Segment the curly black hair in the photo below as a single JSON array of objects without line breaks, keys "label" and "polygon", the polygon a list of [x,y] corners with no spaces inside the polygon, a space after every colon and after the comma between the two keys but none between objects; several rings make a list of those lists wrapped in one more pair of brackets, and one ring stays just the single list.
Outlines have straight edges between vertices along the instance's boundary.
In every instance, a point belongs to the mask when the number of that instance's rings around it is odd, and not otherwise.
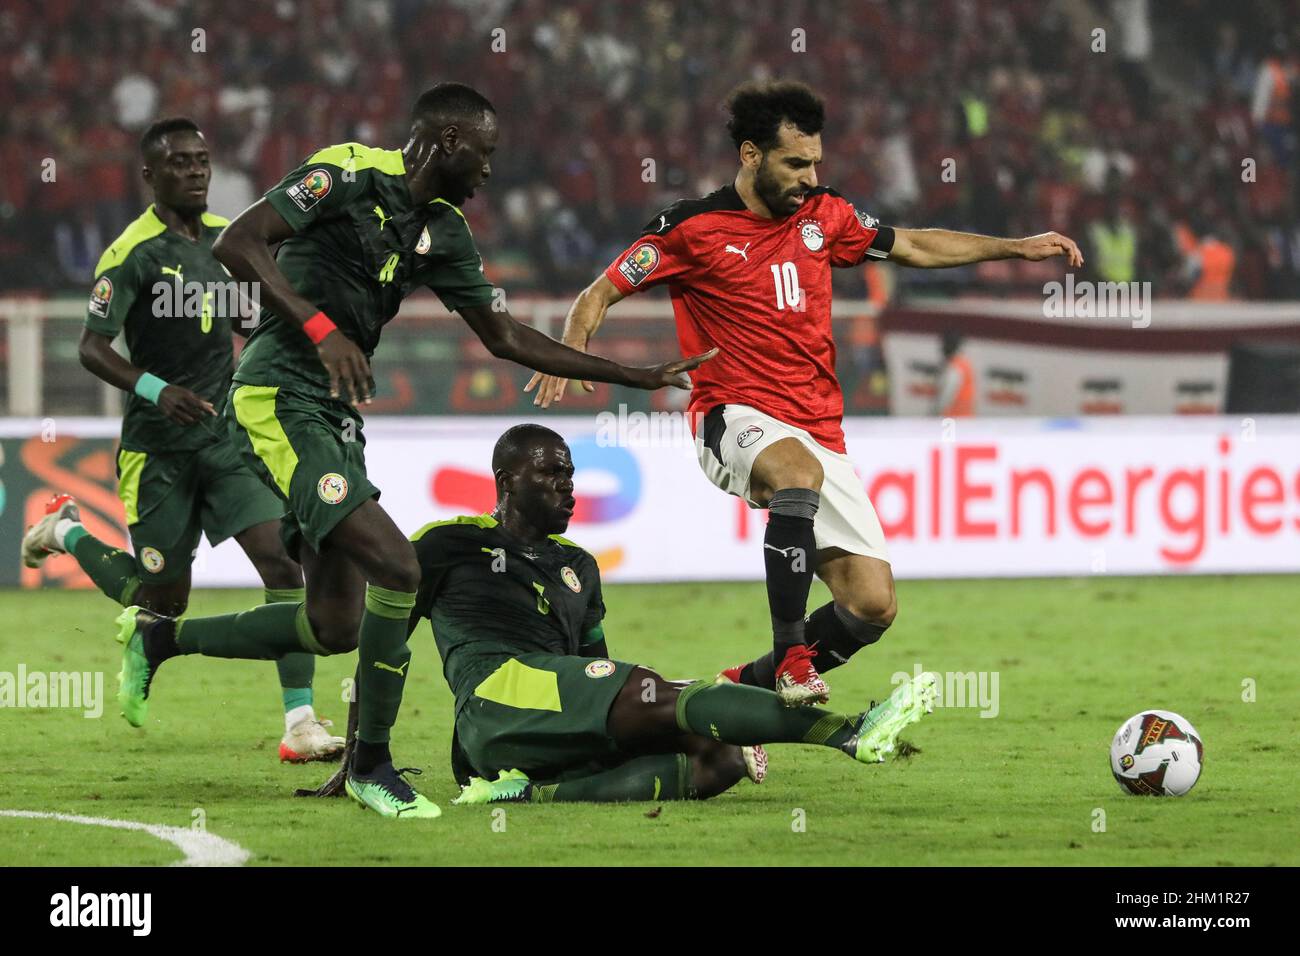
[{"label": "curly black hair", "polygon": [[730,115],[727,128],[737,149],[748,139],[764,152],[776,146],[781,125],[788,122],[807,135],[821,133],[824,123],[824,104],[820,97],[806,84],[795,81],[747,82],[735,88],[727,98],[726,107]]}]

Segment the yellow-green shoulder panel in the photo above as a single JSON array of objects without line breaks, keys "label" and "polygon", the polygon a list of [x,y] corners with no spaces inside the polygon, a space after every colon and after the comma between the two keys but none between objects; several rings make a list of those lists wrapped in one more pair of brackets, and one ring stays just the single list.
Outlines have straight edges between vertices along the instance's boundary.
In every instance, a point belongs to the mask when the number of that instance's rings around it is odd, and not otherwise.
[{"label": "yellow-green shoulder panel", "polygon": [[94,270],[97,277],[109,269],[119,266],[136,246],[165,232],[166,226],[155,213],[152,203],[141,216],[131,223],[126,228],[102,255]]},{"label": "yellow-green shoulder panel", "polygon": [[474,525],[484,529],[493,528],[499,523],[490,514],[464,515],[449,519],[431,522],[422,527],[410,536],[410,541],[416,541],[433,528],[455,524]]},{"label": "yellow-green shoulder panel", "polygon": [[230,220],[214,213],[204,212],[202,215],[202,221],[205,226],[216,228],[223,228],[229,225]]},{"label": "yellow-green shoulder panel", "polygon": [[359,171],[372,168],[389,175],[402,175],[406,172],[401,150],[386,150],[357,143],[345,143],[323,148],[310,156],[306,164],[324,163],[336,166],[346,170]]}]

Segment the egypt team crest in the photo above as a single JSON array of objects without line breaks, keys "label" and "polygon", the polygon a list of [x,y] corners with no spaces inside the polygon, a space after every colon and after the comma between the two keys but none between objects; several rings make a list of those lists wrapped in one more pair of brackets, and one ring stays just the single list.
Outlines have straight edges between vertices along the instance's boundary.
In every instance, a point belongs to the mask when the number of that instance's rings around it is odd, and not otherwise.
[{"label": "egypt team crest", "polygon": [[107,318],[113,292],[113,284],[107,276],[103,276],[98,280],[93,288],[88,307],[91,313],[102,318]]},{"label": "egypt team crest", "polygon": [[304,212],[308,211],[327,195],[332,187],[332,178],[326,169],[315,169],[310,172],[299,182],[288,188],[287,193],[288,197]]},{"label": "egypt team crest", "polygon": [[800,235],[806,247],[811,251],[818,251],[824,246],[824,234],[819,224],[814,220],[806,220],[799,223]]},{"label": "egypt team crest", "polygon": [[585,668],[585,672],[588,677],[595,679],[606,677],[613,673],[616,669],[615,665],[611,660],[592,660]]},{"label": "egypt team crest", "polygon": [[754,425],[743,430],[737,437],[737,444],[743,448],[747,447],[755,442],[765,434],[760,426]]},{"label": "egypt team crest", "polygon": [[156,549],[152,547],[144,547],[140,553],[140,562],[147,571],[151,573],[156,574],[162,571],[165,565],[164,559],[161,553]]},{"label": "egypt team crest", "polygon": [[577,575],[571,567],[566,566],[561,571],[561,576],[563,581],[570,589],[576,593],[580,593],[582,588],[580,580]]},{"label": "egypt team crest", "polygon": [[318,495],[325,503],[333,505],[342,501],[346,498],[348,491],[348,482],[342,475],[335,473],[327,473],[318,480]]}]

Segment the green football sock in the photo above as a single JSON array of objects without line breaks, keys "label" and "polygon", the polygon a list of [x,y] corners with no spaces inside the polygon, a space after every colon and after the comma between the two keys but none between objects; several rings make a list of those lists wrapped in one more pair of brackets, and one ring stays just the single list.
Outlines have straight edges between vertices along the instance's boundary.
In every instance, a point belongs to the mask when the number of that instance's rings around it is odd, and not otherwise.
[{"label": "green football sock", "polygon": [[852,736],[853,718],[813,706],[786,707],[774,692],[728,682],[716,684],[700,680],[681,691],[676,704],[677,723],[682,730],[741,746],[772,743],[805,743],[839,747]]},{"label": "green football sock", "polygon": [[329,653],[316,640],[307,619],[305,604],[276,603],[264,605],[239,613],[204,618],[185,619],[177,623],[176,640],[178,653],[237,659],[279,659],[284,655],[307,650],[317,655]]},{"label": "green football sock", "polygon": [[[315,654],[296,652],[283,655],[276,663],[282,692],[283,707],[286,713],[302,706],[310,706],[314,703],[312,685],[315,668]],[[305,588],[289,589],[264,589],[265,604],[282,603],[302,604],[305,600]]]},{"label": "green football sock", "polygon": [[64,539],[64,547],[77,561],[83,570],[106,596],[123,606],[129,606],[141,583],[135,558],[125,551],[107,546],[79,525],[68,529]]},{"label": "green football sock", "polygon": [[364,612],[361,620],[358,649],[358,740],[367,744],[387,744],[401,703],[407,669],[411,656],[407,642],[409,617],[416,598],[416,592],[400,592],[368,584]]},{"label": "green football sock", "polygon": [[533,786],[531,800],[538,803],[561,802],[616,802],[689,799],[695,796],[688,756],[679,753],[647,756],[632,759],[617,767],[590,776],[549,785]]}]

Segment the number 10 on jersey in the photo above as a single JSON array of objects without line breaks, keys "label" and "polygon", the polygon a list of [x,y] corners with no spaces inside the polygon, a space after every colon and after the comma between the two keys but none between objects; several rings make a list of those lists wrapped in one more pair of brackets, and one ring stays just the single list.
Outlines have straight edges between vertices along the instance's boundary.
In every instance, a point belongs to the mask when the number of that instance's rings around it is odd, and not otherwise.
[{"label": "number 10 on jersey", "polygon": [[796,311],[803,311],[804,307],[797,269],[794,262],[787,261],[778,265],[774,264],[770,267],[773,275],[776,301],[776,306],[778,310],[790,309]]}]

